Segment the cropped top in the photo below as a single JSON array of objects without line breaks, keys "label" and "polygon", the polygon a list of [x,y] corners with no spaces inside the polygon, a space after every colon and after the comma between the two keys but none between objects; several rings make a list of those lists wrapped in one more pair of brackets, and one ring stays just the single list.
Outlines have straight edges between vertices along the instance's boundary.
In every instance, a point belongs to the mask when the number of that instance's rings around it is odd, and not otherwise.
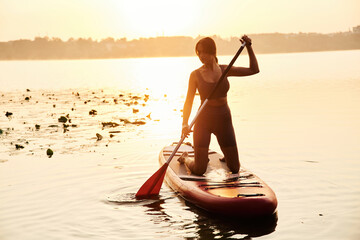
[{"label": "cropped top", "polygon": [[[200,95],[201,101],[202,102],[210,95],[217,83],[218,82],[211,83],[204,80],[199,70],[196,70],[197,78],[198,79],[197,83],[197,87]],[[230,85],[227,77],[225,77],[219,85],[210,99],[222,98],[227,96],[227,93],[230,87]],[[227,65],[219,65],[221,69],[222,73],[225,69]]]}]

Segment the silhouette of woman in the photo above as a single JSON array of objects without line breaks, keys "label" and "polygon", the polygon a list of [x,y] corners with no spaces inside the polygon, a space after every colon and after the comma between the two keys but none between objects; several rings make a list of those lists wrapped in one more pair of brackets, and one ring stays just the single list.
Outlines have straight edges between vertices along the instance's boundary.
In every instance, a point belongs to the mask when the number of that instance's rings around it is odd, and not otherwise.
[{"label": "silhouette of woman", "polygon": [[[229,89],[229,81],[226,77],[219,85],[211,98],[199,116],[194,126],[193,138],[195,155],[194,159],[187,158],[187,152],[177,160],[181,163],[185,163],[192,173],[198,175],[203,175],[206,171],[208,163],[208,153],[211,134],[215,135],[225,158],[226,164],[232,173],[238,173],[240,167],[240,163],[231,114],[227,101],[227,93]],[[188,120],[190,115],[196,90],[200,93],[201,102],[203,102],[213,89],[227,65],[219,65],[216,55],[216,44],[212,38],[207,37],[198,41],[195,48],[196,53],[203,65],[199,68],[193,71],[190,76],[186,99],[184,104],[183,113],[182,134],[188,136],[191,130],[188,124]],[[238,67],[232,66],[226,76],[249,76],[258,73],[259,69],[256,57],[252,48],[252,41],[248,36],[244,35],[241,41],[246,43],[246,47],[249,57],[249,67]]]}]

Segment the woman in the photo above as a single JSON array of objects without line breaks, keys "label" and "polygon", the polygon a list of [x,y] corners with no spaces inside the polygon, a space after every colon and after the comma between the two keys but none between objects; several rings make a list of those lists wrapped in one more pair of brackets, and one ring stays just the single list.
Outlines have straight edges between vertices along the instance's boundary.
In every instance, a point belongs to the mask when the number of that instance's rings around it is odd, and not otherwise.
[{"label": "woman", "polygon": [[[185,163],[192,173],[198,175],[203,175],[206,171],[208,163],[208,153],[211,133],[215,134],[224,156],[227,165],[232,173],[239,173],[240,165],[234,130],[232,123],[231,115],[227,100],[227,93],[229,89],[229,83],[227,77],[219,84],[212,97],[200,114],[195,124],[193,136],[195,156],[194,159],[187,158],[186,154],[179,158],[179,163]],[[216,45],[213,39],[208,37],[200,40],[195,47],[196,53],[203,65],[199,68],[193,71],[190,76],[188,89],[183,111],[183,115],[182,134],[188,136],[191,130],[188,123],[196,91],[198,90],[202,102],[206,99],[213,89],[226,67],[226,65],[219,65],[216,55]],[[252,41],[248,36],[244,35],[241,41],[246,43],[250,63],[248,68],[242,67],[231,67],[227,76],[247,76],[255,74],[259,72],[257,60],[251,45]]]}]

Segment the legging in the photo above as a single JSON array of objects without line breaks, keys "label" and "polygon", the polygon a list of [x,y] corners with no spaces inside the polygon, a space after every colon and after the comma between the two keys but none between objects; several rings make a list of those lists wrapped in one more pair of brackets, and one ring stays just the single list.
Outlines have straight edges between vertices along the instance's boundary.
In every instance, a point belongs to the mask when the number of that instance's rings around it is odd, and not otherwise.
[{"label": "legging", "polygon": [[220,147],[236,147],[236,142],[234,130],[232,122],[231,113],[228,104],[225,104],[221,106],[211,106],[207,105],[199,115],[194,127],[193,140],[194,138],[194,147],[203,147],[208,148],[210,143],[211,136],[212,132],[217,138]]}]

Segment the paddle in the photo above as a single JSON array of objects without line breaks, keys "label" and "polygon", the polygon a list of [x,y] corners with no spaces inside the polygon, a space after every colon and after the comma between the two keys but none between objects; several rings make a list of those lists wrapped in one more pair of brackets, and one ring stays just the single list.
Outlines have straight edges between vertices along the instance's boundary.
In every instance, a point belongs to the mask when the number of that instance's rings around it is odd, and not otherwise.
[{"label": "paddle", "polygon": [[[186,137],[184,134],[172,152],[166,163],[145,182],[138,191],[135,196],[138,198],[146,198],[157,195],[159,194],[160,190],[167,168]],[[214,88],[207,98],[204,101],[197,112],[196,115],[189,126],[191,130],[199,115],[207,104],[208,100],[212,97],[220,83],[226,76],[228,72],[246,45],[244,40],[243,43],[225,70],[222,74]]]}]

